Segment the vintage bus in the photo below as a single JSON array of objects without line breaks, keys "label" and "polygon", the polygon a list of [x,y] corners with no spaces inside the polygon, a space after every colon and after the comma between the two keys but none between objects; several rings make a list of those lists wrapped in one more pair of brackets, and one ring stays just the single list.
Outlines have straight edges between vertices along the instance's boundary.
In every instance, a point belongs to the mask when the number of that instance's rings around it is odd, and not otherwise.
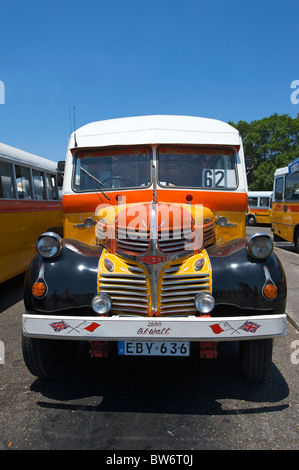
[{"label": "vintage bus", "polygon": [[0,222],[1,227],[0,236],[0,283],[26,271],[35,252],[37,238],[46,230],[51,229],[56,232],[62,234],[63,219],[62,214],[62,203],[59,193],[57,174],[57,163],[10,146],[0,143]]},{"label": "vintage bus", "polygon": [[248,203],[249,207],[248,220],[248,225],[267,224],[271,224],[272,214],[272,197],[273,191],[248,191]]},{"label": "vintage bus", "polygon": [[293,161],[286,167],[280,168],[276,170],[274,175],[273,198],[272,225],[272,230],[274,234],[274,240],[282,240],[290,242],[294,244],[299,252],[299,158]]},{"label": "vintage bus", "polygon": [[29,371],[38,377],[48,377],[63,372],[75,354],[78,341],[85,341],[92,357],[105,357],[110,353],[123,355],[194,356],[199,358],[217,358],[217,343],[224,341],[239,341],[241,368],[247,379],[258,381],[265,380],[270,370],[273,338],[286,335],[286,282],[282,266],[273,250],[272,237],[261,232],[246,239],[245,213],[248,205],[246,167],[241,138],[237,130],[221,121],[196,117],[159,115],[115,119],[87,124],[71,135],[66,158],[63,187],[64,239],[52,233],[44,233],[39,237],[37,252],[26,275],[24,293],[25,311],[23,315],[23,356]]}]

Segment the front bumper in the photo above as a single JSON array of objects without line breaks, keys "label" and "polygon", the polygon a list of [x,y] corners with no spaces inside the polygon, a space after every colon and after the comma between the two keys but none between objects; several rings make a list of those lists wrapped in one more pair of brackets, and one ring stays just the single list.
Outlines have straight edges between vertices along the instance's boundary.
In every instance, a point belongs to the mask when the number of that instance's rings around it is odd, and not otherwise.
[{"label": "front bumper", "polygon": [[23,336],[41,338],[78,340],[85,341],[147,341],[151,340],[172,341],[228,341],[269,338],[286,335],[286,326],[287,318],[284,314],[219,318],[189,316],[185,317],[127,317],[123,316],[101,317],[96,316],[86,317],[55,315],[39,315],[24,313],[22,319]]}]

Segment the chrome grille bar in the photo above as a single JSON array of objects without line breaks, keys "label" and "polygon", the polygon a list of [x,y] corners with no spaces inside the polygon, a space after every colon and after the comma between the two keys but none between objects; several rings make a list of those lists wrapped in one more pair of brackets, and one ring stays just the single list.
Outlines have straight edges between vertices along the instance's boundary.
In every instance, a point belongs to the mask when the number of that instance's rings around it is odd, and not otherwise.
[{"label": "chrome grille bar", "polygon": [[161,316],[184,315],[196,315],[196,309],[194,303],[195,295],[201,291],[210,289],[210,278],[209,273],[194,274],[178,275],[168,270],[164,270],[162,281],[162,287],[160,295],[160,312]]},{"label": "chrome grille bar", "polygon": [[131,253],[140,254],[144,253],[148,250],[150,242],[150,231],[140,228],[136,231],[125,227],[118,226],[116,229],[116,250],[126,253],[127,252]]},{"label": "chrome grille bar", "polygon": [[[107,293],[111,298],[112,301],[111,314],[121,314],[122,312],[127,314],[148,316],[149,310],[149,306],[150,298],[147,287],[146,275],[139,273],[144,271],[140,268],[135,268],[138,269],[138,273],[126,274],[119,274],[111,273],[101,274],[99,281],[99,291]],[[127,266],[130,268],[133,266]]]},{"label": "chrome grille bar", "polygon": [[158,231],[158,243],[160,251],[164,253],[178,252],[186,250],[186,244],[190,244],[194,239],[194,232],[187,228],[183,228],[175,228],[171,230],[164,232],[161,230]]}]

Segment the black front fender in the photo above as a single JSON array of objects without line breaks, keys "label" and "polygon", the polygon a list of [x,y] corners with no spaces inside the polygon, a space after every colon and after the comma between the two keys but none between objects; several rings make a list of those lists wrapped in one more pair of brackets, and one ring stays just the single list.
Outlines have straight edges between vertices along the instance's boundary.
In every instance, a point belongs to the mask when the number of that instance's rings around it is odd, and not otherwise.
[{"label": "black front fender", "polygon": [[[63,239],[63,245],[61,253],[57,258],[49,259],[45,259],[37,254],[33,259],[26,273],[24,284],[24,301],[27,312],[48,314],[48,313],[65,310],[69,310],[68,314],[72,315],[82,314],[82,310],[86,309],[86,314],[92,314],[91,303],[92,298],[97,292],[98,263],[103,249],[101,246],[93,246],[71,239]],[[44,296],[40,298],[36,298],[32,293],[32,285],[40,279],[44,280],[46,287],[46,292]]]},{"label": "black front fender", "polygon": [[[212,271],[212,287],[216,305],[213,314],[221,316],[226,314],[229,310],[231,314],[241,315],[242,311],[250,309],[254,314],[272,314],[285,313],[287,288],[285,274],[280,261],[274,252],[267,259],[258,261],[251,258],[247,252],[245,239],[237,239],[221,245],[215,245],[207,249],[210,258]],[[275,298],[271,300],[266,299],[263,293],[263,289],[270,275],[273,284],[277,287],[277,294]]]}]

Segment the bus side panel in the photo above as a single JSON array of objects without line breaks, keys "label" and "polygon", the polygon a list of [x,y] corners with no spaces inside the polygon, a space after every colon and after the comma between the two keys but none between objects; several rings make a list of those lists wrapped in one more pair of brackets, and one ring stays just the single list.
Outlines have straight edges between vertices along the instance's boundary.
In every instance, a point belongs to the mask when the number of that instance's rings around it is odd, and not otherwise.
[{"label": "bus side panel", "polygon": [[0,270],[0,282],[3,282],[15,276],[24,272],[28,267],[35,253],[35,248],[38,236],[42,233],[53,227],[62,226],[62,213],[61,202],[45,201],[41,203],[37,201],[30,201],[14,200],[12,201],[2,201],[2,209],[0,212],[0,221],[1,225],[0,236],[0,257],[1,261]]},{"label": "bus side panel", "polygon": [[35,213],[36,215],[36,239],[43,233],[53,228],[63,227],[63,215],[62,210],[63,209],[59,210],[59,206],[57,203],[57,210],[51,210],[39,211]]},{"label": "bus side panel", "polygon": [[35,251],[36,237],[36,216],[35,212],[19,212],[19,230],[21,242],[20,257],[19,255],[17,271],[24,272],[27,268],[33,256]]},{"label": "bus side panel", "polygon": [[264,224],[270,224],[271,222],[271,210],[267,209],[258,209],[251,211],[251,212],[255,214],[257,221],[257,223]]},{"label": "bus side panel", "polygon": [[20,225],[19,218],[20,220],[20,213],[16,212],[17,213],[0,212],[0,224],[1,228],[0,233],[0,281],[1,283],[20,273],[18,269],[18,264],[21,248],[21,243],[22,243],[19,229]]},{"label": "bus side panel", "polygon": [[299,224],[299,204],[283,203],[274,203],[273,206],[272,227],[275,234],[287,241],[294,243],[294,231]]}]

